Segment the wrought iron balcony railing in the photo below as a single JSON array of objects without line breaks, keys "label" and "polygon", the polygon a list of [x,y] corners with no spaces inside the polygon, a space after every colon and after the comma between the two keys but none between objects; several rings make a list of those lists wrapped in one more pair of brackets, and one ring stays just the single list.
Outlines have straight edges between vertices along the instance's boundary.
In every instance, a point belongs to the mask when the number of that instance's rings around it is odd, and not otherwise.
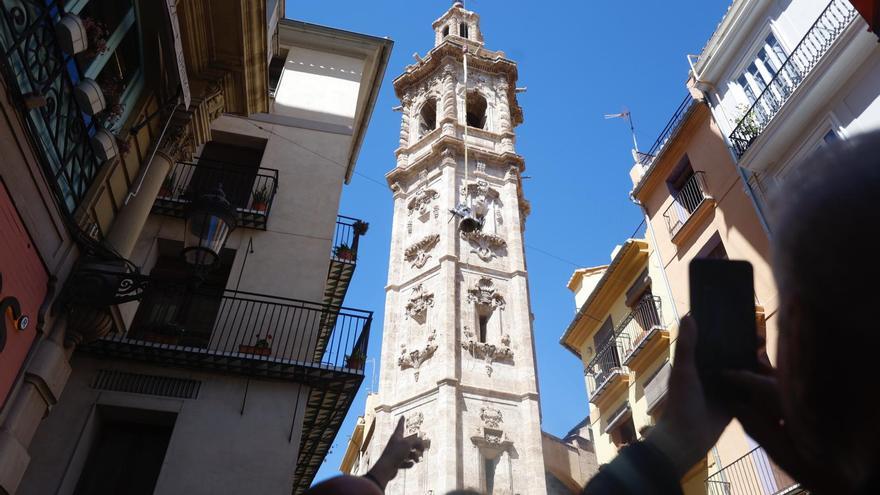
[{"label": "wrought iron balcony railing", "polygon": [[642,298],[633,310],[619,324],[615,332],[621,356],[625,361],[636,350],[643,339],[654,329],[662,326],[660,299],[658,296],[649,295]]},{"label": "wrought iron balcony railing", "polygon": [[[73,212],[83,199],[96,176],[101,165],[90,143],[90,139],[97,131],[97,124],[94,118],[86,116],[75,99],[73,90],[83,77],[73,57],[62,52],[56,37],[55,25],[65,13],[63,3],[56,0],[22,0],[0,3],[0,68],[2,76],[14,99],[21,103],[29,131],[38,148],[37,152],[46,177],[68,211]],[[24,104],[26,98],[33,104]]]},{"label": "wrought iron balcony railing", "polygon": [[240,226],[265,230],[277,189],[278,171],[274,169],[260,168],[212,160],[199,159],[198,163],[182,162],[176,163],[162,185],[153,207],[153,213],[179,217],[183,218],[187,205],[205,191],[213,190],[220,184],[228,200],[236,210]]},{"label": "wrought iron balcony railing", "polygon": [[318,379],[328,371],[362,374],[373,312],[331,306],[298,300],[230,290],[212,293],[208,291],[176,290],[166,287],[152,292],[145,297],[129,330],[124,334],[112,334],[82,347],[85,352],[191,367],[204,367],[239,373],[290,379]]},{"label": "wrought iron balcony railing", "polygon": [[775,495],[801,492],[798,484],[789,476],[771,461],[764,450],[758,447],[748,453],[707,478],[706,483],[706,490],[708,495]]},{"label": "wrought iron balcony railing", "polygon": [[823,11],[750,107],[746,110],[729,137],[732,148],[738,157],[742,157],[757,138],[761,135],[791,96],[828,51],[841,34],[859,14],[848,0],[832,0]]},{"label": "wrought iron balcony railing", "polygon": [[618,374],[626,372],[625,368],[621,365],[620,352],[616,339],[611,339],[602,346],[587,366],[585,372],[588,379],[589,390],[591,397],[600,393],[612,377]]},{"label": "wrought iron balcony railing", "polygon": [[673,197],[673,202],[666,210],[663,215],[670,235],[674,236],[706,200],[710,199],[703,172],[697,171],[688,179],[677,193]]},{"label": "wrought iron balcony railing", "polygon": [[333,247],[331,253],[331,259],[342,262],[351,263],[355,263],[357,259],[357,255],[360,237],[366,233],[369,224],[361,220],[346,216],[338,215],[333,240]]},{"label": "wrought iron balcony railing", "polygon": [[656,158],[662,151],[673,135],[679,128],[683,122],[685,117],[688,113],[696,101],[689,93],[684,99],[666,125],[650,149],[647,153],[637,152],[637,159],[640,164],[647,168],[651,166]]}]

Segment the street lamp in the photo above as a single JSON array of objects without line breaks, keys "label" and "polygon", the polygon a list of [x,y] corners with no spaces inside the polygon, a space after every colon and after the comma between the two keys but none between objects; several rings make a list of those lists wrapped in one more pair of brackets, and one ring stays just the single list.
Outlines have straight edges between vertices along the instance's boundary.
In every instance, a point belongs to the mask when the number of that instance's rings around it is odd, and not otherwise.
[{"label": "street lamp", "polygon": [[198,271],[211,269],[218,262],[221,250],[225,244],[229,234],[236,226],[236,211],[226,198],[222,185],[218,183],[217,188],[203,193],[192,202],[186,212],[185,221],[184,246],[182,255],[186,262]]}]

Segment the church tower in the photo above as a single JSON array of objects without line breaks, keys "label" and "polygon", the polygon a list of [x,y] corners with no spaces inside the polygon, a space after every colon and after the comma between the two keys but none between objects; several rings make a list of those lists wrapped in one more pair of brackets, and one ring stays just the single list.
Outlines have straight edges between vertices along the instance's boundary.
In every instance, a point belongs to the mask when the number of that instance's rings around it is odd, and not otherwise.
[{"label": "church tower", "polygon": [[364,463],[368,465],[378,457],[400,415],[405,418],[406,434],[419,434],[430,443],[423,460],[412,469],[401,472],[387,489],[387,494],[443,494],[455,488],[472,488],[489,494],[546,494],[540,412],[527,274],[523,245],[524,223],[530,208],[522,193],[523,158],[516,153],[514,128],[524,120],[516,97],[517,65],[502,52],[485,49],[478,16],[457,2],[434,23],[434,48],[393,82],[401,103],[402,121],[396,167],[386,176],[394,197],[394,218],[386,299],[379,393],[375,400],[376,427]]}]

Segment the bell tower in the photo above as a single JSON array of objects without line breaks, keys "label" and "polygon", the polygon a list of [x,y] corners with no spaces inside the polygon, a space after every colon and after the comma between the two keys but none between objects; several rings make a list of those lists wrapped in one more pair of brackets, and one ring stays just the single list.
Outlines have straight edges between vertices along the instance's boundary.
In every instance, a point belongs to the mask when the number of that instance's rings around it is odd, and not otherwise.
[{"label": "bell tower", "polygon": [[485,49],[478,15],[457,2],[434,23],[434,47],[393,82],[401,102],[402,122],[395,168],[386,176],[394,197],[394,218],[386,299],[379,394],[376,400],[376,429],[364,460],[367,465],[378,457],[400,415],[405,418],[406,433],[420,435],[430,443],[424,459],[412,469],[401,472],[386,490],[390,494],[443,494],[455,488],[472,488],[488,494],[546,494],[539,406],[527,272],[523,247],[523,229],[529,206],[522,191],[523,158],[516,153],[514,128],[524,120],[516,97],[517,65],[502,52]]}]

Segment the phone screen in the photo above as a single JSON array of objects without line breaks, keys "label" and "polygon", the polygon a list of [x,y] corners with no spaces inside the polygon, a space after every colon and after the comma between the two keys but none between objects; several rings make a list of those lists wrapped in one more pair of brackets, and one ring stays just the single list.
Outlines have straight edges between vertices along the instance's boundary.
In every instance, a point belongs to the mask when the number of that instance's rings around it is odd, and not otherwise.
[{"label": "phone screen", "polygon": [[711,259],[695,259],[690,264],[690,295],[691,313],[697,326],[696,364],[705,388],[709,392],[720,371],[727,369],[757,370],[758,365],[757,352],[758,346],[752,266],[749,262]]}]

